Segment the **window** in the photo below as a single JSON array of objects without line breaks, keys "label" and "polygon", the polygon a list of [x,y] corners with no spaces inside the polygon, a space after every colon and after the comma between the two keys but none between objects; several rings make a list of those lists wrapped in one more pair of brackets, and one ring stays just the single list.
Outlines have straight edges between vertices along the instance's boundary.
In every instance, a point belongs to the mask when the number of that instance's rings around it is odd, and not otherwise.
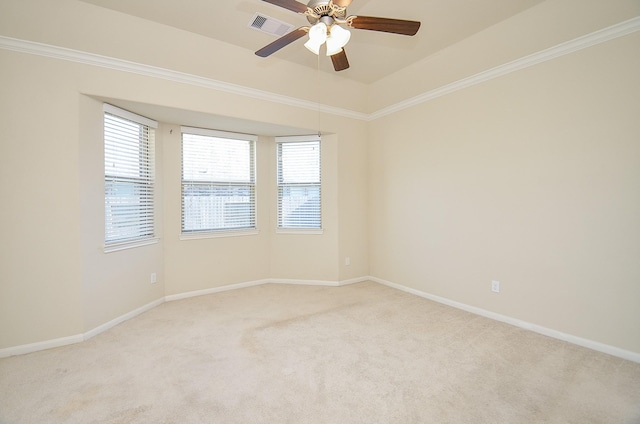
[{"label": "window", "polygon": [[194,128],[182,127],[182,234],[187,235],[232,231],[250,231],[256,229],[255,165],[255,146],[257,136]]},{"label": "window", "polygon": [[277,146],[277,176],[278,196],[277,203],[278,229],[321,229],[321,179],[320,156],[320,140],[318,136],[307,136],[305,137],[280,137],[276,138]]},{"label": "window", "polygon": [[132,247],[154,241],[154,133],[157,123],[148,119],[106,104],[104,108],[105,210],[105,250],[110,251],[116,246]]}]

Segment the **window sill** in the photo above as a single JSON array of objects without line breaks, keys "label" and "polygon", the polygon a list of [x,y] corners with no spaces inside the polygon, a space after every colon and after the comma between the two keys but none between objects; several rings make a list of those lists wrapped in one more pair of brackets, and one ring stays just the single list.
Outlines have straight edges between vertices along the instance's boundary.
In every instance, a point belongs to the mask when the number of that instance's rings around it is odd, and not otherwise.
[{"label": "window sill", "polygon": [[185,233],[180,233],[180,240],[184,240],[205,239],[227,237],[248,236],[255,235],[259,234],[259,230],[255,229],[249,230],[239,230],[207,232]]},{"label": "window sill", "polygon": [[150,245],[159,243],[159,238],[151,238],[149,239],[139,240],[126,242],[116,243],[105,245],[103,248],[104,253],[109,253],[129,249]]},{"label": "window sill", "polygon": [[289,228],[277,228],[276,231],[277,234],[287,234],[310,235],[322,235],[323,233],[323,229],[299,228],[301,229]]}]

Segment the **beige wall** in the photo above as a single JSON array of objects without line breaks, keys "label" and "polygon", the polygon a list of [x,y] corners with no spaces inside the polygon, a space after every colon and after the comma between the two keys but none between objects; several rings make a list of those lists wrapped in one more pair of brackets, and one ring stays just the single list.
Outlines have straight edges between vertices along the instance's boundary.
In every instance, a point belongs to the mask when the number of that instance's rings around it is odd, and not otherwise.
[{"label": "beige wall", "polygon": [[[299,124],[291,116],[302,117],[312,123],[318,118],[315,114],[212,91],[203,93],[196,88],[62,61],[2,51],[3,62],[13,65],[3,68],[3,80],[15,87],[15,96],[3,96],[2,105],[11,121],[6,123],[5,130],[16,135],[3,139],[3,170],[43,171],[29,177],[38,188],[47,168],[62,169],[39,190],[29,188],[31,195],[39,199],[54,199],[59,205],[48,200],[50,209],[57,205],[63,218],[52,228],[32,227],[25,221],[22,237],[11,236],[21,230],[11,215],[27,217],[31,214],[56,217],[33,201],[27,214],[22,210],[5,210],[4,222],[14,243],[4,246],[3,262],[2,299],[5,303],[2,335],[8,338],[0,348],[75,335],[87,331],[165,296],[267,278],[340,281],[338,253],[339,240],[364,240],[366,227],[360,224],[366,203],[361,201],[358,224],[338,235],[338,135],[323,135],[323,222],[325,229],[323,235],[281,235],[275,233],[274,139],[262,136],[258,142],[258,235],[180,241],[180,126],[162,122],[156,133],[158,186],[157,191],[157,226],[160,242],[154,245],[105,254],[103,250],[104,212],[102,161],[102,102],[93,98],[123,98],[130,102],[151,102],[165,106],[190,108],[204,114],[251,110],[254,115],[273,115],[273,120],[281,124]],[[2,193],[7,204],[22,203],[25,186],[8,184],[13,178],[6,177]],[[342,145],[363,145],[364,129],[359,124],[360,131],[346,130]],[[33,260],[48,259],[42,266],[29,268],[23,265],[27,251],[34,255]],[[40,119],[43,133],[32,139],[33,133],[21,131],[29,127],[34,119]],[[350,126],[350,119],[342,118],[325,128],[338,132]],[[365,157],[352,148],[353,164],[363,163]],[[345,181],[345,188],[364,181],[364,174],[357,180]],[[368,265],[363,259],[358,276],[366,275]],[[53,135],[45,131],[47,124],[61,129]],[[150,285],[151,272],[158,274],[158,284]],[[52,156],[51,151],[65,144],[71,145]],[[56,196],[54,188],[65,187],[64,196]],[[40,77],[39,69],[47,69],[50,79]],[[48,149],[36,148],[46,138]],[[53,302],[43,309],[39,302]],[[38,292],[48,293],[40,301]],[[46,91],[50,95],[36,97]],[[21,67],[34,71],[25,73]],[[360,253],[366,259],[366,250]]]},{"label": "beige wall", "polygon": [[[350,190],[365,181],[364,154],[357,148],[365,143],[365,124],[345,117],[322,118],[323,146],[323,235],[275,235],[275,174],[274,128],[301,128],[304,133],[318,132],[319,112],[264,99],[112,69],[0,49],[0,79],[2,83],[0,165],[2,172],[2,253],[0,260],[0,349],[68,337],[75,337],[168,295],[269,278],[340,281],[339,246],[365,238],[366,225],[348,225],[352,215],[339,216],[340,185],[339,143],[347,149],[344,153],[355,157],[341,159],[358,165],[343,186]],[[242,69],[254,69],[258,60],[244,50],[72,0],[56,2],[29,0],[3,3],[0,36],[50,44],[166,68],[278,94],[316,97],[306,89],[305,74],[295,65],[282,64],[262,70],[264,78],[248,78],[249,73],[231,72],[228,63],[241,64]],[[272,136],[260,136],[257,146],[258,235],[180,241],[180,119],[223,123],[227,118],[246,120],[255,129],[265,128]],[[165,114],[156,133],[157,209],[158,244],[109,253],[103,253],[104,207],[102,120],[102,102],[96,99],[111,99],[144,109],[149,105],[176,111],[175,116]],[[356,110],[364,103],[363,86],[329,76],[327,80],[345,94],[345,104],[331,104]],[[215,68],[201,58],[217,51],[227,59]],[[365,216],[366,202],[361,199],[349,207],[360,207],[359,216]],[[367,275],[368,264],[362,259],[357,276]],[[157,273],[158,283],[150,284],[150,273]],[[121,38],[130,37],[139,43],[124,43]],[[186,44],[199,47],[187,51],[181,47]],[[155,34],[155,43],[150,44],[149,33]],[[343,218],[346,228],[340,229],[339,220]],[[366,194],[364,185],[355,189]],[[366,250],[357,253],[367,259]]]},{"label": "beige wall", "polygon": [[[363,122],[352,122],[350,126],[341,128],[338,143],[337,159],[338,163],[338,225],[339,243],[338,247],[339,281],[346,281],[364,276],[369,275],[368,222],[369,213],[368,206],[368,158],[366,153],[368,149],[368,125]],[[348,256],[351,265],[346,265],[345,260]]]},{"label": "beige wall", "polygon": [[[372,122],[370,146],[370,273],[376,277],[544,327],[640,353],[640,85],[640,34],[636,33],[468,88]],[[501,281],[501,292],[495,295],[490,289],[492,280]]]},{"label": "beige wall", "polygon": [[[271,263],[271,273],[275,278],[338,281],[338,270],[337,255],[338,249],[337,182],[337,152],[338,136],[329,134],[322,137],[321,151],[322,205],[322,234],[297,234],[277,233],[275,229],[277,225],[276,201],[270,201],[272,221],[270,225],[271,238],[269,247]],[[271,193],[277,193],[275,178],[270,178]],[[275,144],[271,145],[273,161],[275,164]]]},{"label": "beige wall", "polygon": [[[267,278],[333,281],[345,281],[369,275],[527,322],[640,353],[640,272],[639,125],[639,37],[636,33],[533,66],[369,122],[287,105],[268,99],[33,54],[0,50],[0,182],[2,246],[0,252],[0,349],[81,334],[165,296]],[[323,131],[323,235],[292,235],[275,233],[274,133],[265,130],[258,142],[258,236],[180,241],[180,181],[179,126],[195,116],[219,123],[221,117],[248,120],[254,128],[295,127],[311,133]],[[242,49],[73,0],[11,0],[3,2],[0,18],[0,36],[45,43],[172,70],[312,102],[318,98],[308,87],[308,69],[276,60],[265,63]],[[326,104],[360,113],[374,112],[440,86],[640,14],[638,0],[602,2],[551,0],[367,87],[330,74],[319,77],[341,96],[324,96]],[[132,105],[172,108],[177,115],[165,115],[157,131],[158,215],[159,244],[106,254],[102,251],[103,209],[101,100],[108,97]],[[489,291],[491,279],[501,280],[503,290],[497,296]],[[211,67],[211,52],[226,59]],[[150,285],[150,272],[158,273],[158,284]]]},{"label": "beige wall", "polygon": [[[78,177],[80,200],[80,224],[79,228],[80,242],[80,265],[83,300],[83,328],[85,332],[163,297],[164,293],[164,268],[162,243],[126,250],[104,253],[104,179],[103,102],[71,92],[78,100],[79,125],[80,129],[77,140],[79,145],[78,170]],[[162,166],[157,166],[156,171],[156,232],[158,237],[163,238],[163,216],[162,211],[164,171]],[[163,153],[162,132],[156,131],[156,163],[162,164]],[[150,284],[151,273],[157,273],[157,284]]]},{"label": "beige wall", "polygon": [[257,226],[260,231],[258,235],[202,239],[180,240],[181,226],[181,147],[180,125],[167,126],[163,128],[165,153],[164,161],[166,185],[164,207],[166,219],[164,241],[165,252],[166,294],[171,295],[231,284],[264,279],[269,277],[268,244],[268,227],[269,215],[266,206],[269,196],[267,189],[269,154],[269,139],[261,137],[256,144],[257,173],[256,178],[257,208]]},{"label": "beige wall", "polygon": [[77,334],[82,331],[82,299],[80,269],[79,229],[78,134],[78,101],[67,81],[59,81],[54,73],[42,72],[43,61],[35,57],[0,51],[0,191],[2,238],[0,245],[0,348]]}]

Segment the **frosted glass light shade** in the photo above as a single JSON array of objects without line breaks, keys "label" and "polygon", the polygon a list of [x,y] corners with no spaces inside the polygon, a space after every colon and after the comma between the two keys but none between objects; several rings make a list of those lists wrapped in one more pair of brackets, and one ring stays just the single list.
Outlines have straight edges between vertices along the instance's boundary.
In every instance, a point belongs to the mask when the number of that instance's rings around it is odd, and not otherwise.
[{"label": "frosted glass light shade", "polygon": [[330,30],[330,34],[326,40],[327,48],[326,56],[331,56],[338,53],[342,51],[343,47],[347,44],[350,38],[350,31],[343,28],[338,25],[333,25]]},{"label": "frosted glass light shade", "polygon": [[321,46],[324,43],[309,39],[304,45],[307,49],[314,53],[314,54],[319,55],[319,50]]},{"label": "frosted glass light shade", "polygon": [[327,56],[331,56],[335,54],[339,53],[344,49],[337,42],[330,37],[329,37],[326,42],[326,54]]},{"label": "frosted glass light shade", "polygon": [[319,51],[320,47],[327,39],[327,27],[324,23],[320,22],[310,28],[309,33],[309,40],[303,45],[309,50],[319,56]]}]

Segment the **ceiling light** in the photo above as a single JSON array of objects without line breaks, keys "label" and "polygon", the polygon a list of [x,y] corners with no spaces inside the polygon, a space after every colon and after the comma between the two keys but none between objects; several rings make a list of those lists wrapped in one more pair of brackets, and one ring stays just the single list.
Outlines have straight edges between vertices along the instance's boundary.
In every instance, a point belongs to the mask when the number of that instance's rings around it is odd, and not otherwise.
[{"label": "ceiling light", "polygon": [[327,49],[326,54],[328,57],[341,52],[343,48],[348,42],[350,38],[350,31],[347,30],[336,24],[331,26],[329,36],[327,37],[326,44]]},{"label": "ceiling light", "polygon": [[309,50],[319,56],[319,51],[320,47],[327,39],[327,26],[322,22],[318,22],[309,29],[309,40],[303,45]]}]

